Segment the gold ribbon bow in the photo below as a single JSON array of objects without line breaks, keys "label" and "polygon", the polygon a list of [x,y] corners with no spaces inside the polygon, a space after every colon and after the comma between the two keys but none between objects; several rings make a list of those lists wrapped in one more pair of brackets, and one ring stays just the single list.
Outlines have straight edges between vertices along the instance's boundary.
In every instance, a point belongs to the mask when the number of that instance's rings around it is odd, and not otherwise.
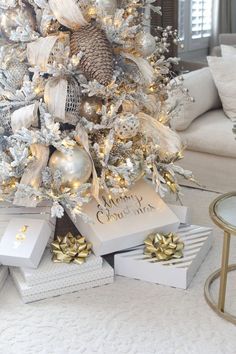
[{"label": "gold ribbon bow", "polygon": [[151,258],[156,258],[158,262],[159,261],[167,261],[173,259],[179,259],[183,257],[183,255],[184,243],[180,240],[179,236],[173,233],[166,234],[152,233],[154,234],[150,234],[144,242],[145,245],[144,254],[145,255]]},{"label": "gold ribbon bow", "polygon": [[57,239],[51,243],[51,250],[53,254],[52,261],[58,263],[71,263],[73,262],[77,264],[83,264],[86,260],[86,259],[91,253],[92,244],[87,242],[85,238],[79,235],[75,237],[70,233],[63,237],[57,235]]}]

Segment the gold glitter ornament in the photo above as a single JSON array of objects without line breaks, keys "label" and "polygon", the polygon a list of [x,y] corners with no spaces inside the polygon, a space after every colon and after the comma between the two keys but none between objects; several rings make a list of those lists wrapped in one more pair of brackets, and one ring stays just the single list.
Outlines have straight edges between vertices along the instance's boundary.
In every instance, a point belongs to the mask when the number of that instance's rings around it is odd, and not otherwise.
[{"label": "gold glitter ornament", "polygon": [[62,175],[62,182],[61,187],[62,189],[66,188],[70,188],[72,192],[76,193],[82,184],[87,182],[91,175],[92,171],[92,163],[90,158],[87,152],[82,148],[77,145],[67,154],[63,153],[60,151],[55,151],[52,155],[49,162],[49,166],[54,173],[57,170],[61,171]]},{"label": "gold glitter ornament", "polygon": [[14,8],[10,8],[1,12],[0,13],[0,31],[5,38],[10,39],[12,33],[16,30],[18,26],[25,27],[25,26],[29,26],[32,31],[34,31],[36,27],[36,20],[34,12],[32,7],[30,6],[18,6]]},{"label": "gold glitter ornament", "polygon": [[93,24],[89,24],[72,33],[71,38],[70,46],[72,55],[76,55],[80,52],[84,53],[79,63],[79,67],[90,80],[97,80],[100,84],[107,85],[111,83],[113,75],[113,60],[112,47],[106,36],[105,32]]},{"label": "gold glitter ornament", "polygon": [[102,105],[102,101],[100,98],[94,97],[83,97],[81,103],[79,112],[80,116],[85,118],[89,121],[95,123],[93,124],[98,124],[100,121]]}]

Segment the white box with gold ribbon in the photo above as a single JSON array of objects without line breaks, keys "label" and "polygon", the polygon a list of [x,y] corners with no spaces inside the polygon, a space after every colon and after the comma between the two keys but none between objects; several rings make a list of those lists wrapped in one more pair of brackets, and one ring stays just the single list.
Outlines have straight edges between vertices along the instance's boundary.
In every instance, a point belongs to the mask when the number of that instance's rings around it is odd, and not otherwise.
[{"label": "white box with gold ribbon", "polygon": [[13,218],[8,224],[0,242],[0,263],[11,266],[22,267],[28,267],[37,268],[48,242],[51,232],[51,228],[48,222],[44,220],[37,219],[23,218]]},{"label": "white box with gold ribbon", "polygon": [[156,258],[150,258],[144,255],[144,246],[124,252],[115,255],[115,274],[127,277],[178,288],[187,289],[200,266],[206,257],[212,245],[212,229],[210,228],[192,225],[181,225],[177,233],[178,235],[185,245],[183,252],[183,258],[177,259],[173,259],[166,261],[160,261]]},{"label": "white box with gold ribbon", "polygon": [[93,252],[97,255],[104,255],[142,244],[148,233],[156,231],[167,232],[176,231],[180,223],[179,219],[157,194],[152,186],[141,179],[125,196],[109,196],[103,193],[100,197],[101,203],[99,204],[94,200],[84,207],[83,211],[90,217],[92,223],[86,223],[79,217],[75,220],[72,219],[81,234],[93,244]]}]

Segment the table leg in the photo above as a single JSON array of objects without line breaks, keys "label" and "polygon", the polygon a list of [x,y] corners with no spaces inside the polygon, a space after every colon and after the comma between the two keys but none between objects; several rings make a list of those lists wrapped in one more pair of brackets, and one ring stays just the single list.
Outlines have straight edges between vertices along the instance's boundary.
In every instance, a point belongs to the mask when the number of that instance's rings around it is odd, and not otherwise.
[{"label": "table leg", "polygon": [[218,309],[224,313],[225,301],[226,288],[227,282],[228,264],[229,258],[230,242],[231,234],[225,231],[224,234],[224,239],[222,257],[221,273],[220,280],[220,287],[218,305]]}]

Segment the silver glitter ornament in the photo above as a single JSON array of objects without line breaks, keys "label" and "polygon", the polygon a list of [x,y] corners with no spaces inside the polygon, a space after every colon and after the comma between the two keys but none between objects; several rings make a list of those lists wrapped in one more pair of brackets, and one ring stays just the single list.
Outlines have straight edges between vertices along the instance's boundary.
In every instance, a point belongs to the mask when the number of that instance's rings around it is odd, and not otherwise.
[{"label": "silver glitter ornament", "polygon": [[120,114],[117,119],[115,123],[115,130],[117,137],[123,140],[124,139],[130,139],[134,137],[138,134],[139,130],[139,126],[140,126],[138,117],[131,113],[127,113],[125,114]]},{"label": "silver glitter ornament", "polygon": [[8,85],[12,88],[16,90],[21,88],[23,84],[23,81],[24,77],[28,72],[28,67],[26,63],[22,62],[15,58],[15,59],[10,60],[6,65],[6,69],[4,72]]},{"label": "silver glitter ornament", "polygon": [[138,53],[145,57],[152,55],[156,48],[156,41],[154,37],[149,33],[144,32],[140,32],[136,37],[135,42],[136,47],[135,48]]},{"label": "silver glitter ornament", "polygon": [[93,124],[98,124],[100,121],[102,105],[102,101],[100,98],[94,97],[87,97],[82,99],[80,107],[80,116],[85,118],[89,121],[95,123]]},{"label": "silver glitter ornament", "polygon": [[10,109],[5,110],[1,109],[3,110],[0,110],[0,134],[2,134],[6,136],[8,136],[12,134],[11,121],[11,114]]},{"label": "silver glitter ornament", "polygon": [[73,193],[76,193],[82,184],[87,182],[91,175],[92,171],[92,163],[90,158],[86,151],[82,148],[76,145],[69,154],[65,154],[59,151],[55,151],[52,155],[49,162],[49,166],[54,173],[56,170],[60,170],[62,174],[62,183],[61,188],[70,188]]},{"label": "silver glitter ornament", "polygon": [[112,16],[113,16],[117,8],[117,0],[96,0],[95,5],[96,3],[96,6],[105,12],[106,12],[107,15]]},{"label": "silver glitter ornament", "polygon": [[77,121],[78,123],[78,118],[80,109],[81,93],[81,89],[79,84],[75,79],[71,78],[68,82],[67,90],[66,107],[65,105],[66,117],[66,121],[71,124],[76,125]]},{"label": "silver glitter ornament", "polygon": [[10,39],[12,32],[16,31],[17,27],[21,26],[22,27],[28,26],[34,31],[36,27],[36,21],[34,13],[33,8],[29,6],[18,6],[12,9],[10,8],[4,11],[0,12],[0,31],[5,38]]}]

